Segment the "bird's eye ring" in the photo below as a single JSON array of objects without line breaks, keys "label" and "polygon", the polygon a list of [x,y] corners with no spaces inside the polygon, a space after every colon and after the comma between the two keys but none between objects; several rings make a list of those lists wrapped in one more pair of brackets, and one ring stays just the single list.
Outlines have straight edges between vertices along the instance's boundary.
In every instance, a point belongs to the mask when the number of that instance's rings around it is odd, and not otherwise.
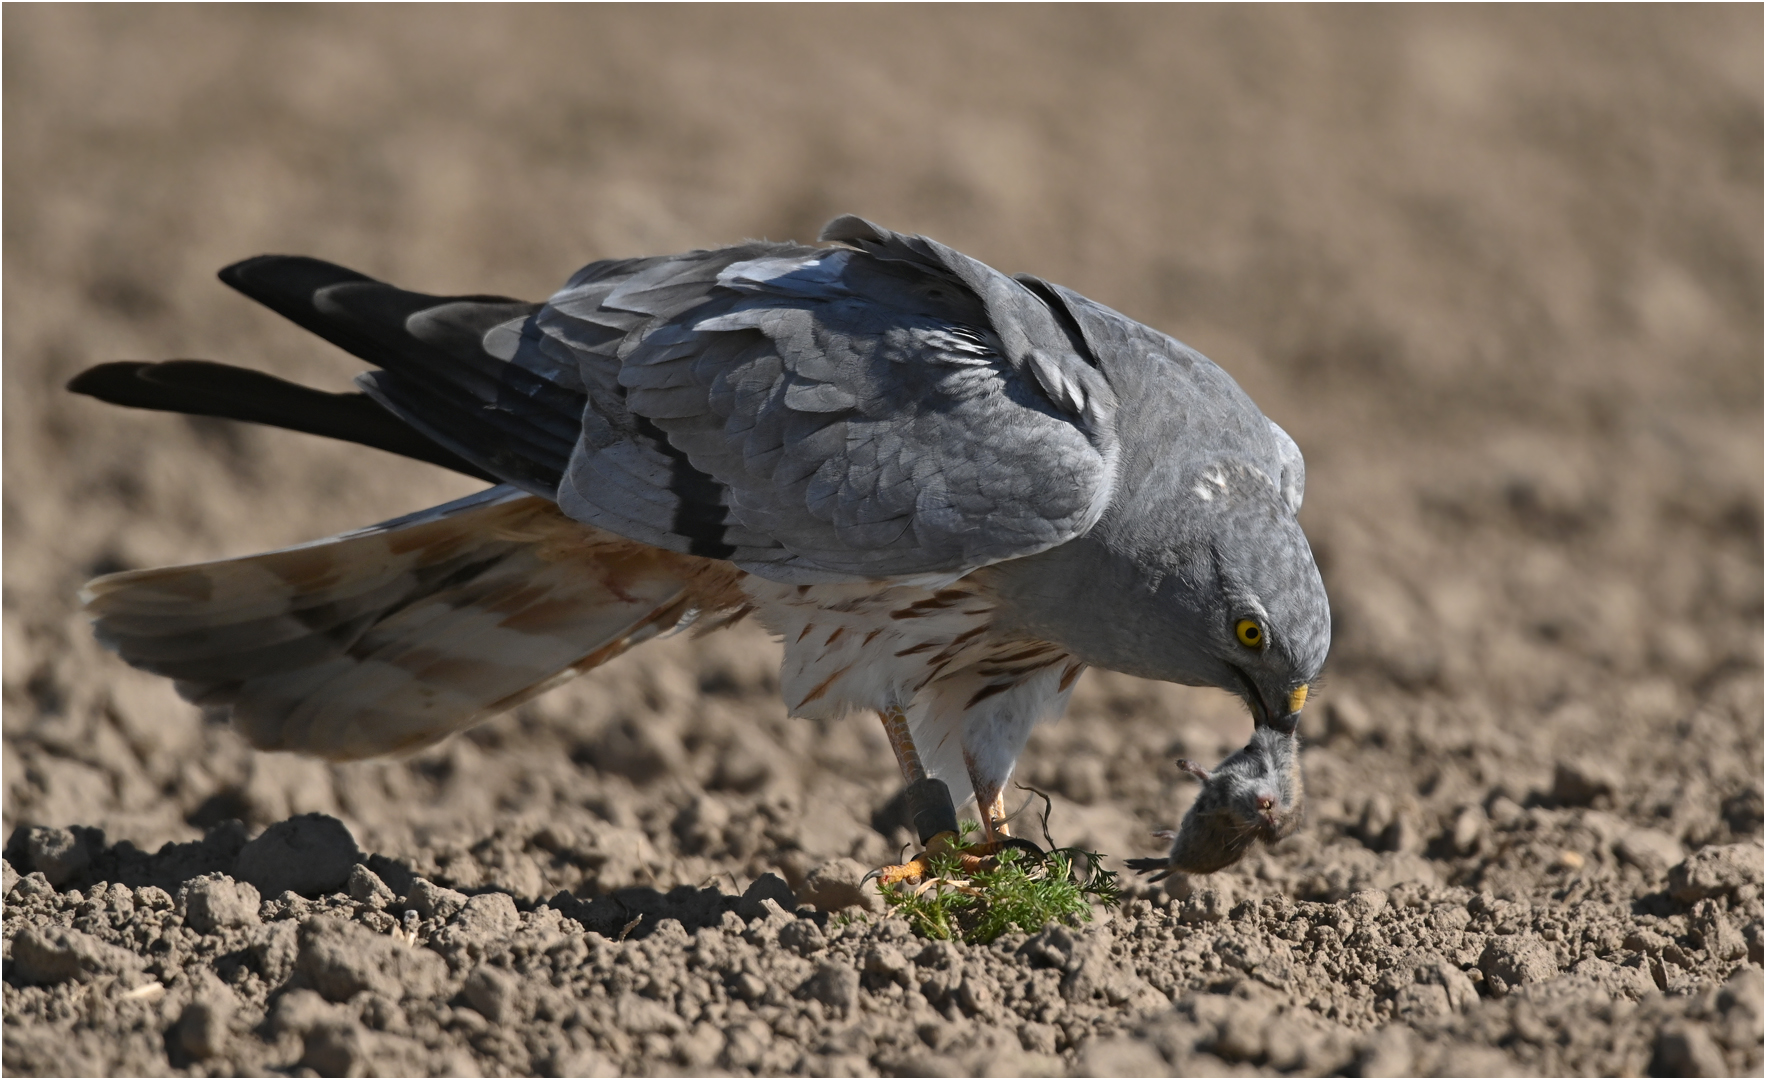
[{"label": "bird's eye ring", "polygon": [[1261,627],[1254,619],[1241,619],[1236,626],[1236,635],[1239,642],[1247,648],[1260,648],[1264,640],[1264,633]]}]

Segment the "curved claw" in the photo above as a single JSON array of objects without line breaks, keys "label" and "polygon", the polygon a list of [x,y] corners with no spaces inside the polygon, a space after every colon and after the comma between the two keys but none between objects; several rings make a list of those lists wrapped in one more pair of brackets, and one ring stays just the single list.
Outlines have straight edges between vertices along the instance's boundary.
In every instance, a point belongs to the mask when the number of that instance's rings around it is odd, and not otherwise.
[{"label": "curved claw", "polygon": [[[930,872],[932,857],[950,851],[955,847],[956,833],[945,832],[934,836],[922,853],[905,863],[877,868],[866,875],[862,882],[876,880],[881,885],[893,885],[925,878]],[[1004,850],[1015,850],[1040,863],[1047,855],[1039,846],[1028,840],[1016,837],[999,836],[992,840],[954,852],[961,872],[971,874],[991,868],[993,859]]]},{"label": "curved claw", "polygon": [[1046,852],[1032,841],[1020,837],[1002,836],[998,838],[996,854],[1005,850],[1017,850],[1039,862],[1046,858]]},{"label": "curved claw", "polygon": [[955,846],[957,835],[954,831],[944,831],[933,836],[927,841],[925,850],[906,863],[878,868],[865,876],[864,881],[878,880],[880,885],[895,885],[905,881],[923,879],[930,871],[930,863],[933,856],[949,851]]}]

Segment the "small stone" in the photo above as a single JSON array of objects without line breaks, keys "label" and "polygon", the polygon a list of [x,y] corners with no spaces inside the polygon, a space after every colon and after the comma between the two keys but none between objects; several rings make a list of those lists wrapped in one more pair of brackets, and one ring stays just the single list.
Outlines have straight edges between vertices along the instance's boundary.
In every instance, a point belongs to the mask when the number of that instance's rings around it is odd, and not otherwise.
[{"label": "small stone", "polygon": [[1178,903],[1176,914],[1179,921],[1188,924],[1215,923],[1225,920],[1236,902],[1236,890],[1232,879],[1221,875],[1193,875],[1178,873],[1169,878],[1166,885],[1168,892]]},{"label": "small stone", "polygon": [[1030,1021],[1020,1025],[1018,1032],[1021,1046],[1027,1051],[1044,1054],[1054,1054],[1058,1047],[1058,1029],[1052,1024]]},{"label": "small stone", "polygon": [[1419,1021],[1433,1019],[1450,1014],[1453,1009],[1445,988],[1431,983],[1416,983],[1406,987],[1397,994],[1394,1003],[1395,1012],[1398,1017],[1413,1024]]},{"label": "small stone", "polygon": [[378,910],[396,902],[397,897],[381,878],[365,865],[358,863],[351,869],[346,885],[349,895],[358,902],[366,904]]},{"label": "small stone", "polygon": [[467,978],[463,991],[468,1003],[483,1016],[494,1023],[507,1023],[519,1020],[523,1011],[520,981],[512,972],[486,964],[481,965]]},{"label": "small stone", "polygon": [[703,1070],[718,1059],[725,1049],[726,1041],[724,1034],[713,1024],[701,1020],[690,1030],[677,1037],[674,1044],[674,1057],[691,1070]]},{"label": "small stone", "polygon": [[230,991],[218,986],[211,993],[190,1003],[183,1011],[177,1025],[177,1035],[180,1046],[195,1059],[205,1060],[221,1053],[230,1034],[230,1024],[237,1007],[237,1000]]},{"label": "small stone", "polygon": [[405,901],[407,907],[424,919],[433,918],[450,919],[464,908],[468,898],[462,893],[435,884],[419,877],[413,884]]},{"label": "small stone", "polygon": [[843,857],[828,861],[811,870],[807,878],[805,900],[823,911],[834,912],[853,907],[869,912],[882,911],[881,896],[875,881],[864,881],[867,871],[855,860]]},{"label": "small stone", "polygon": [[778,936],[778,944],[806,957],[827,947],[825,936],[815,922],[809,919],[797,919],[781,929]]},{"label": "small stone", "polygon": [[1476,850],[1479,841],[1487,825],[1487,817],[1482,808],[1472,804],[1461,809],[1455,817],[1451,835],[1451,842],[1456,854],[1467,855]]},{"label": "small stone", "polygon": [[1678,840],[1662,831],[1648,828],[1636,828],[1624,833],[1615,846],[1615,852],[1625,861],[1641,870],[1652,880],[1662,877],[1672,868],[1684,860],[1685,852]]},{"label": "small stone", "polygon": [[280,986],[293,971],[299,948],[298,926],[289,920],[262,925],[255,933],[251,948],[263,978],[271,986]]},{"label": "small stone", "polygon": [[752,1002],[758,1001],[765,996],[767,989],[767,984],[752,972],[743,971],[735,975],[731,982],[731,991],[739,998],[745,1001]]},{"label": "small stone", "polygon": [[1210,1047],[1215,1055],[1232,1062],[1248,1062],[1259,1058],[1265,1053],[1264,1030],[1270,1022],[1273,1011],[1268,1002],[1222,997],[1211,1003],[1218,1012],[1212,1018],[1216,1026],[1216,1035]]},{"label": "small stone", "polygon": [[310,897],[342,890],[361,854],[352,835],[341,821],[327,815],[309,813],[278,822],[242,848],[236,862],[237,877],[254,885],[262,896],[278,896],[286,890]]},{"label": "small stone", "polygon": [[734,908],[737,914],[747,921],[765,918],[769,912],[763,902],[770,899],[785,911],[790,912],[797,906],[797,900],[787,884],[775,874],[767,873],[755,880],[745,892]]},{"label": "small stone", "polygon": [[1585,985],[1597,986],[1609,994],[1621,995],[1634,999],[1657,989],[1652,978],[1640,967],[1615,965],[1595,957],[1588,957],[1577,962],[1571,969],[1571,975]]},{"label": "small stone", "polygon": [[1407,1027],[1400,1025],[1393,1025],[1370,1034],[1364,1043],[1360,1059],[1360,1075],[1364,1077],[1394,1077],[1414,1075],[1415,1049]]},{"label": "small stone", "polygon": [[117,976],[138,972],[143,965],[141,960],[133,954],[79,931],[60,926],[28,927],[13,937],[8,975],[20,982],[50,984],[71,980],[89,982],[102,976]]},{"label": "small stone", "polygon": [[685,1022],[672,1011],[656,1001],[628,992],[619,998],[615,1006],[616,1022],[621,1030],[634,1035],[657,1034],[675,1035],[685,1029]]},{"label": "small stone", "polygon": [[9,896],[19,880],[20,876],[10,863],[0,858],[0,897]]},{"label": "small stone", "polygon": [[829,961],[821,963],[815,973],[800,988],[799,995],[819,1001],[831,1008],[844,1012],[849,1011],[857,1000],[859,989],[859,977],[857,971],[843,963]]},{"label": "small stone", "polygon": [[360,1023],[354,1019],[339,1018],[322,1022],[305,1034],[301,1063],[322,1076],[333,1077],[357,1077],[365,1075],[368,1058],[367,1033]]},{"label": "small stone", "polygon": [[865,959],[865,973],[906,986],[909,982],[910,962],[896,949],[887,945],[880,945],[874,947],[867,952]]},{"label": "small stone", "polygon": [[1355,892],[1344,903],[1345,912],[1358,923],[1364,925],[1385,911],[1389,904],[1389,897],[1384,891],[1372,889]]},{"label": "small stone", "polygon": [[183,908],[186,925],[200,933],[215,933],[225,928],[251,925],[259,923],[260,895],[249,883],[237,882],[223,874],[209,874],[190,880],[179,891],[179,905]]},{"label": "small stone", "polygon": [[320,994],[333,1001],[345,1001],[366,989],[396,1001],[407,996],[420,997],[435,992],[447,978],[447,965],[437,953],[411,947],[361,925],[323,916],[305,918],[299,928],[299,950],[294,966]]},{"label": "small stone", "polygon": [[1747,943],[1740,930],[1733,925],[1713,900],[1699,901],[1699,910],[1695,912],[1694,927],[1705,950],[1716,960],[1727,961],[1739,959],[1747,955]]},{"label": "small stone", "polygon": [[520,916],[512,897],[503,893],[486,893],[469,897],[452,922],[462,931],[479,934],[501,934],[512,930],[520,924]]},{"label": "small stone", "polygon": [[1761,831],[1764,803],[1761,787],[1757,782],[1747,788],[1725,799],[1722,805],[1722,815],[1732,832],[1744,836]]},{"label": "small stone", "polygon": [[562,1048],[550,1058],[550,1065],[544,1075],[563,1077],[619,1077],[622,1071],[604,1054],[592,1046],[574,1049]]},{"label": "small stone", "polygon": [[1602,762],[1589,758],[1573,758],[1557,762],[1554,771],[1552,799],[1562,806],[1589,806],[1601,801],[1609,801],[1621,785],[1620,777],[1611,767]]},{"label": "small stone", "polygon": [[772,1029],[763,1021],[753,1017],[732,1025],[725,1033],[727,1042],[722,1056],[725,1064],[731,1067],[753,1070],[757,1068],[773,1039]]},{"label": "small stone", "polygon": [[1558,972],[1554,953],[1545,942],[1530,933],[1496,937],[1484,948],[1478,965],[1488,980],[1499,980],[1506,990],[1523,984],[1543,982],[1557,976]]},{"label": "small stone", "polygon": [[1140,1077],[1169,1075],[1171,1070],[1156,1048],[1147,1040],[1124,1035],[1088,1040],[1079,1056],[1077,1075],[1100,1077]]},{"label": "small stone", "polygon": [[1650,1074],[1658,1076],[1697,1077],[1716,1077],[1732,1075],[1721,1051],[1704,1024],[1685,1021],[1665,1027],[1658,1035]]},{"label": "small stone", "polygon": [[1525,814],[1524,808],[1505,795],[1498,794],[1489,801],[1486,807],[1486,815],[1489,821],[1500,828],[1508,828],[1514,826]]},{"label": "small stone", "polygon": [[267,1019],[267,1025],[273,1034],[294,1034],[303,1035],[321,1023],[341,1015],[337,1007],[329,1003],[318,993],[310,989],[298,988],[289,991],[281,996]]},{"label": "small stone", "polygon": [[1438,962],[1428,969],[1426,976],[1428,981],[1441,986],[1445,990],[1449,1007],[1456,1012],[1468,1011],[1478,1003],[1479,997],[1476,987],[1469,976],[1459,968],[1445,962]]},{"label": "small stone", "polygon": [[1750,889],[1757,891],[1762,881],[1762,854],[1760,846],[1748,844],[1703,847],[1670,870],[1669,877],[1669,891],[1675,900],[1689,905],[1703,899]]},{"label": "small stone", "polygon": [[59,888],[90,864],[92,853],[83,835],[72,830],[37,826],[29,829],[24,844],[33,868],[44,876],[50,885]]}]

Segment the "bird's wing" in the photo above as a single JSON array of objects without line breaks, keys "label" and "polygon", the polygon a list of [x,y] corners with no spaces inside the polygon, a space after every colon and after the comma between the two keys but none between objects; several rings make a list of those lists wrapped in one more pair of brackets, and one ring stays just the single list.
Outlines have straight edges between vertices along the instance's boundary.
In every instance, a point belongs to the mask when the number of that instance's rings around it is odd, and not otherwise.
[{"label": "bird's wing", "polygon": [[1302,506],[1305,486],[1305,463],[1299,447],[1288,433],[1271,419],[1268,425],[1274,438],[1280,463],[1279,487],[1284,501],[1291,513],[1298,514]]},{"label": "bird's wing", "polygon": [[424,435],[495,478],[553,499],[576,519],[665,550],[729,560],[760,575],[792,582],[946,576],[1056,546],[1088,530],[1108,505],[1116,476],[1115,395],[1069,305],[1043,282],[1013,280],[942,245],[847,217],[832,222],[823,237],[849,244],[841,250],[754,242],[720,250],[590,264],[543,306],[491,296],[438,297],[408,292],[315,259],[267,255],[227,268],[222,280],[380,368],[357,379],[373,398]]},{"label": "bird's wing", "polygon": [[1085,355],[1084,344],[1034,291],[925,238],[896,235],[854,218],[841,218],[823,236],[848,242],[852,249],[754,248],[647,261],[639,270],[575,281],[535,319],[543,334],[577,352],[590,399],[582,435],[558,490],[560,506],[580,520],[671,550],[724,558],[760,575],[793,582],[951,574],[1058,545],[1085,531],[1103,511],[1114,479],[1113,393]]}]

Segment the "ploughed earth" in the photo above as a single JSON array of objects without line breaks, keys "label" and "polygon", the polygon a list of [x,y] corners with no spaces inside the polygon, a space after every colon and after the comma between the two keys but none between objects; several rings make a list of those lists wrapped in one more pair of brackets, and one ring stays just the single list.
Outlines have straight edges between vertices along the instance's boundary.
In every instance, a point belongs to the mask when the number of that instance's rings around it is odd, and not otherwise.
[{"label": "ploughed earth", "polygon": [[[616,8],[10,8],[5,12],[4,1067],[9,1074],[532,1074],[1121,1075],[1213,1073],[1757,1075],[1762,1067],[1761,16],[1759,9]],[[1298,834],[1215,876],[1128,884],[1125,900],[1082,922],[972,945],[922,938],[859,879],[909,846],[896,768],[874,717],[819,723],[787,718],[777,695],[778,646],[754,627],[652,643],[461,737],[405,760],[335,764],[253,752],[225,725],[97,648],[77,604],[79,584],[98,572],[251,553],[383,519],[471,491],[475,482],[381,454],[278,432],[109,408],[59,388],[101,360],[202,356],[342,390],[360,365],[214,282],[217,267],[262,251],[309,252],[421,290],[543,296],[589,259],[813,233],[846,210],[1067,285],[1184,339],[1224,365],[1308,455],[1306,522],[1334,604],[1333,658],[1302,722],[1309,818]],[[1156,854],[1196,790],[1173,760],[1218,761],[1249,736],[1250,718],[1228,695],[1092,672],[1019,764],[1019,831],[1040,840],[1041,790],[1053,839],[1122,860]]]}]

